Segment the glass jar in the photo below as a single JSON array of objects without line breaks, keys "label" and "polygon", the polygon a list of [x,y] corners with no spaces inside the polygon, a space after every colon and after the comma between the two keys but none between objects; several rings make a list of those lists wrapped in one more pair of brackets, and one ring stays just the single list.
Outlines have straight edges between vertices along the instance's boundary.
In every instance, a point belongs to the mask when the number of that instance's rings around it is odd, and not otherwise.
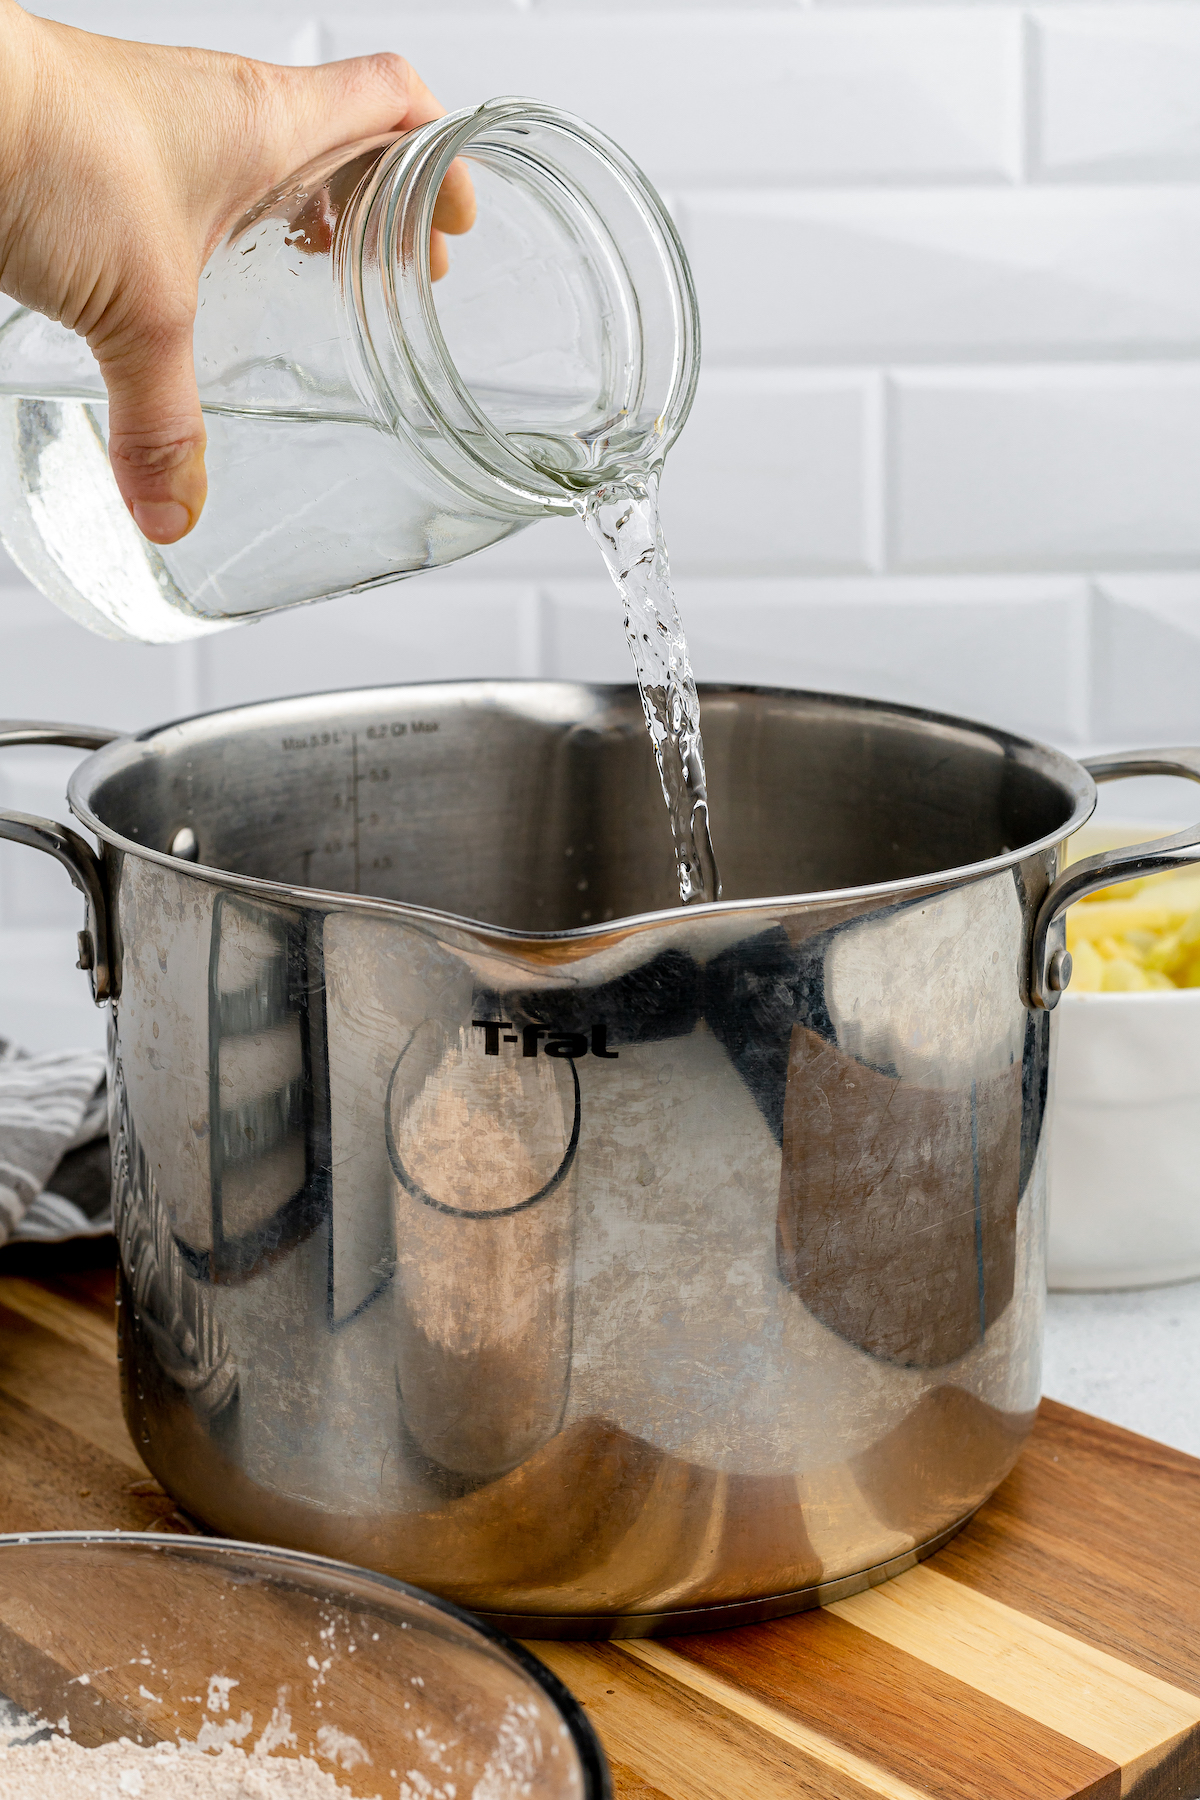
[{"label": "glass jar", "polygon": [[[195,333],[196,368],[208,436],[209,501],[195,531],[169,548],[142,539],[120,497],[107,460],[105,389],[83,340],[34,312],[18,312],[0,331],[0,536],[28,578],[74,617],[105,635],[171,642],[294,605],[363,589],[455,561],[545,516],[579,510],[591,487],[656,470],[689,413],[698,365],[698,317],[686,258],[670,218],[648,181],[618,147],[582,121],[535,101],[506,98],[331,153],[271,191],[236,223],[201,273]],[[450,273],[434,287],[428,260],[433,208],[447,167],[465,156],[479,199],[476,225],[452,245]]]}]

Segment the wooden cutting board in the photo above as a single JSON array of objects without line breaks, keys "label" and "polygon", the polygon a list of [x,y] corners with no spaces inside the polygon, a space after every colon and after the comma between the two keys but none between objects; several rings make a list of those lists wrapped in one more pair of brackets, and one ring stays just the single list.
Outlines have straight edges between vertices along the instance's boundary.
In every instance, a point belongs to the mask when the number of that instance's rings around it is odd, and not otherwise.
[{"label": "wooden cutting board", "polygon": [[[933,1559],[889,1584],[817,1612],[739,1630],[654,1642],[531,1645],[584,1700],[610,1756],[619,1800],[964,1800],[1168,1800],[1195,1800],[1200,1793],[1200,1462],[1047,1400],[1018,1468],[966,1530]],[[61,1270],[61,1258],[0,1257],[0,1530],[85,1528],[195,1530],[148,1475],[121,1421],[117,1389],[111,1269]]]}]

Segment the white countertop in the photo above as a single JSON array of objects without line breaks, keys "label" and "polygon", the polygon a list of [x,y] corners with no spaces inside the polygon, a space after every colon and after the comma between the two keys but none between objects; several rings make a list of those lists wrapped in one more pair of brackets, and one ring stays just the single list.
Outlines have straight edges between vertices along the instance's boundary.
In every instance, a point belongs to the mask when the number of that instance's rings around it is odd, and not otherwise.
[{"label": "white countertop", "polygon": [[1048,1300],[1043,1387],[1048,1396],[1200,1457],[1200,1280],[1163,1288],[1100,1293],[1050,1293]]}]

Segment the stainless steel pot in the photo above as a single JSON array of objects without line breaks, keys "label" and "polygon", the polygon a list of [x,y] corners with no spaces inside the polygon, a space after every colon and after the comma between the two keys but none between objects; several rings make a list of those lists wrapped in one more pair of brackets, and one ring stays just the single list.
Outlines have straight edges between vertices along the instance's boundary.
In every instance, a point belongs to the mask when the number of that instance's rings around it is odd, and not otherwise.
[{"label": "stainless steel pot", "polygon": [[8,726],[0,740],[100,746],[71,779],[70,807],[101,847],[50,821],[5,814],[0,831],[56,855],[87,898],[80,959],[110,1011],[112,1124],[126,1414],[145,1461],[186,1508],[218,1530],[352,1558],[434,1589],[524,1634],[631,1634],[742,1622],[841,1596],[910,1565],[955,1531],[1012,1467],[1039,1397],[1051,1008],[1068,976],[1060,919],[1067,902],[1114,879],[1200,858],[1200,829],[1057,871],[1061,843],[1093,810],[1095,776],[1200,772],[1200,750],[1146,752],[1084,768],[1060,753],[985,727],[879,702],[716,686],[702,696],[712,809],[727,898],[718,905],[674,908],[669,833],[634,690],[532,682],[382,688],[245,706],[122,738],[64,726]]}]

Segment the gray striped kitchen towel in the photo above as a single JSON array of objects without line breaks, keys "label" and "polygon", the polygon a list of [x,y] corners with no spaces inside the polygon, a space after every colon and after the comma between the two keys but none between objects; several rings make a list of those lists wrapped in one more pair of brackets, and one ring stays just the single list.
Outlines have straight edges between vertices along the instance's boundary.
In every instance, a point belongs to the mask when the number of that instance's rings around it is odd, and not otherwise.
[{"label": "gray striped kitchen towel", "polygon": [[105,1060],[102,1052],[79,1050],[27,1053],[0,1038],[0,1244],[20,1240],[45,1240],[98,1234],[112,1227],[101,1198],[100,1205],[80,1206],[78,1196],[55,1191],[55,1178],[67,1157],[66,1169],[79,1160],[75,1154],[101,1142],[106,1134]]}]

